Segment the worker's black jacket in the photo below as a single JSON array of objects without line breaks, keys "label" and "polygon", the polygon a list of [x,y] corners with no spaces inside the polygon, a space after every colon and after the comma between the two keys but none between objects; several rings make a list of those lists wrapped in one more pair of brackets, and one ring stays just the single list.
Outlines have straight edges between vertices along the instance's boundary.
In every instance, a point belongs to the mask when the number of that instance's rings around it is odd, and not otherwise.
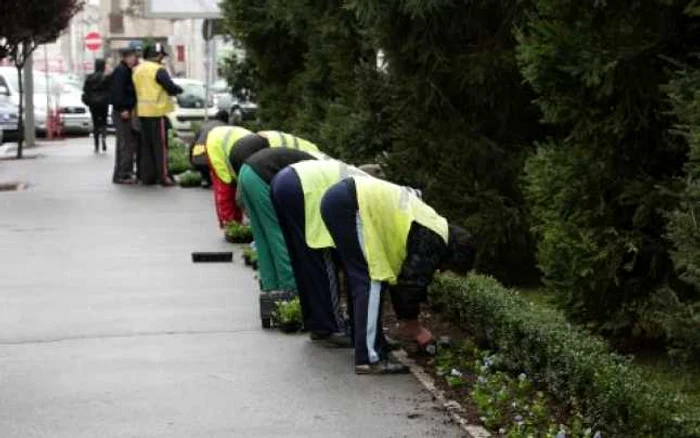
[{"label": "worker's black jacket", "polygon": [[280,148],[266,148],[254,154],[243,163],[249,166],[268,184],[270,184],[279,171],[290,165],[303,161],[312,160],[316,158],[311,155],[302,151],[294,149]]},{"label": "worker's black jacket", "polygon": [[420,311],[420,304],[427,299],[427,288],[432,281],[435,272],[439,267],[447,252],[447,246],[442,237],[428,228],[414,222],[411,227],[406,244],[407,254],[395,286],[390,287],[390,292],[394,309],[399,319],[416,319]]},{"label": "worker's black jacket", "polygon": [[127,66],[123,61],[114,70],[111,75],[111,102],[114,113],[120,113],[124,111],[131,111],[136,107],[137,99],[134,84],[132,78],[132,69]]}]

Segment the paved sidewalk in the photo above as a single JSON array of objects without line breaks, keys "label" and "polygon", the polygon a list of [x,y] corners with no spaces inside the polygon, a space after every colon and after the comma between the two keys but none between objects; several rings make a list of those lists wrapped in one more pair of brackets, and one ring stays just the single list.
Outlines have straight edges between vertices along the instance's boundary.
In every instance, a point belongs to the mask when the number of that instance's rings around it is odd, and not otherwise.
[{"label": "paved sidewalk", "polygon": [[31,183],[25,192],[0,192],[0,438],[67,437],[244,437],[462,437],[411,376],[354,376],[350,351],[327,350],[311,344],[305,336],[291,336],[260,330],[253,272],[244,267],[237,253],[235,264],[194,265],[189,253],[199,250],[231,250],[217,231],[210,193],[197,189],[115,186],[110,183],[114,155],[93,156],[89,139],[77,139],[40,148],[41,158],[21,161],[0,161],[0,182],[17,179]]}]

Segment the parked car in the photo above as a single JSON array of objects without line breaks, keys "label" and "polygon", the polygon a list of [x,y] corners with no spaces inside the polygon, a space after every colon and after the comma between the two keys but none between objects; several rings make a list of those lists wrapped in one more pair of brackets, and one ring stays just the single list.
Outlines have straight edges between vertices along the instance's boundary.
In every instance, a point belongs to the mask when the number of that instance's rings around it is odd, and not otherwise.
[{"label": "parked car", "polygon": [[11,102],[11,100],[6,95],[6,87],[0,85],[0,144],[9,139],[16,139],[18,135],[19,108]]},{"label": "parked car", "polygon": [[217,112],[217,108],[212,99],[207,98],[205,86],[203,82],[198,80],[182,78],[174,78],[173,81],[178,85],[183,88],[184,92],[176,98],[176,110],[168,116],[174,130],[179,131],[188,131],[192,129],[192,123],[204,122],[206,116],[213,118]]},{"label": "parked car", "polygon": [[[34,108],[35,130],[40,134],[45,133],[47,128],[48,108],[58,108],[62,115],[67,132],[74,132],[89,133],[92,129],[92,123],[88,109],[81,101],[82,90],[74,85],[58,82],[52,77],[46,78],[43,72],[34,71],[34,94],[33,98]],[[14,105],[19,105],[19,83],[16,69],[12,67],[0,67],[0,87],[4,86],[7,91],[5,94]]]},{"label": "parked car", "polygon": [[215,81],[211,88],[212,98],[218,109],[228,111],[230,115],[230,119],[231,123],[236,124],[249,120],[255,120],[257,116],[258,105],[251,99],[250,91],[244,90],[238,96],[234,96],[231,92],[230,88],[225,80],[220,79]]},{"label": "parked car", "polygon": [[88,108],[82,101],[82,87],[70,82],[62,83],[58,83],[54,96],[55,100],[55,106],[61,114],[64,130],[65,132],[86,134],[92,132],[92,119]]},{"label": "parked car", "polygon": [[234,124],[238,124],[244,121],[255,120],[257,116],[258,105],[254,102],[247,98],[245,99],[238,99],[234,101],[229,112],[230,112],[230,121]]}]

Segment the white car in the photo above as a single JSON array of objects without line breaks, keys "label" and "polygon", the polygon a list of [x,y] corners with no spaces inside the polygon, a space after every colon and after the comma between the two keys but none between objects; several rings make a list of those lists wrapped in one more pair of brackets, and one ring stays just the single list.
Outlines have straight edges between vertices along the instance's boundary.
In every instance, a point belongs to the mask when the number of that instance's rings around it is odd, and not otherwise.
[{"label": "white car", "polygon": [[[34,71],[34,94],[33,98],[35,126],[36,131],[41,134],[46,132],[47,128],[48,108],[58,108],[62,115],[65,130],[71,132],[89,133],[92,129],[91,117],[88,109],[81,101],[82,90],[72,85],[57,82],[51,77],[47,78],[43,72]],[[17,70],[13,67],[0,67],[0,87],[4,86],[7,90],[7,95],[13,104],[19,105],[19,91]]]},{"label": "white car", "polygon": [[178,78],[172,80],[178,85],[183,88],[184,92],[176,98],[176,110],[168,116],[173,129],[177,131],[190,131],[192,128],[192,123],[202,123],[207,115],[210,120],[217,114],[217,108],[212,99],[206,96],[205,84],[201,81],[192,79]]},{"label": "white car", "polygon": [[64,83],[61,85],[57,84],[55,95],[54,93],[55,105],[59,110],[63,123],[63,127],[65,132],[90,133],[92,130],[92,118],[88,108],[82,101],[82,89],[76,85],[71,83]]}]

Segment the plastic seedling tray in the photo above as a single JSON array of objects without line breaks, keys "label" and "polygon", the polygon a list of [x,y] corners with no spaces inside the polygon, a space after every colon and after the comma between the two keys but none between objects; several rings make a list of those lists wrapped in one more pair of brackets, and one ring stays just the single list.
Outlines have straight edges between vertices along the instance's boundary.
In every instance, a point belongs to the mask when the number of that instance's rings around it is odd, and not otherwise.
[{"label": "plastic seedling tray", "polygon": [[233,252],[192,252],[192,261],[195,263],[229,263],[233,261]]}]

